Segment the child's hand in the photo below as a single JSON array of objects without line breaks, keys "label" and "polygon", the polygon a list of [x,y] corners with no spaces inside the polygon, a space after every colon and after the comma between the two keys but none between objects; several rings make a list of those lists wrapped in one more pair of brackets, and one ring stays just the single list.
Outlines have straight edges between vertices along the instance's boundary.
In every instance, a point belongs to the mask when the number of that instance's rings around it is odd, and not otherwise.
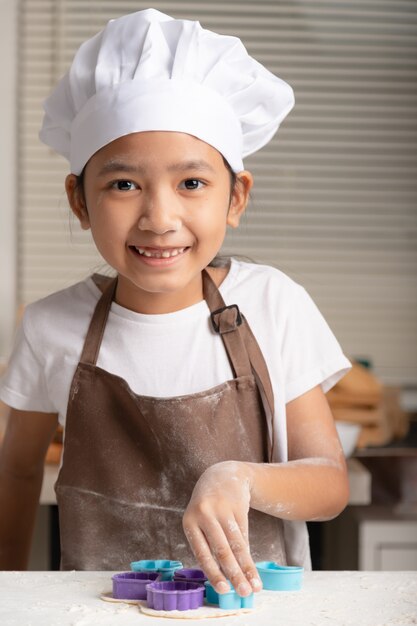
[{"label": "child's hand", "polygon": [[247,596],[253,591],[258,591],[263,587],[250,553],[248,539],[248,513],[250,505],[250,479],[244,463],[233,461],[227,461],[212,466],[205,471],[196,484],[190,501],[183,518],[183,525],[185,533],[197,560],[217,592],[223,593],[229,590],[226,578],[230,580],[240,596]]}]

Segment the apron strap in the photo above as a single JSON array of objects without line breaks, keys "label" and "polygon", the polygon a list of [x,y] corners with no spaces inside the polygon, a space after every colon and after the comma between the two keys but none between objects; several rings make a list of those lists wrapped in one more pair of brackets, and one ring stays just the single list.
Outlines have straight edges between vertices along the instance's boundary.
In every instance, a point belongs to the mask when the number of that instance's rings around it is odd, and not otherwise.
[{"label": "apron strap", "polygon": [[239,310],[237,305],[226,306],[218,288],[206,270],[203,270],[203,293],[211,313],[213,329],[221,335],[232,369],[236,377],[253,373],[260,393],[266,415],[270,425],[270,432],[271,442],[269,454],[271,463],[274,450],[274,398],[272,386],[267,366],[258,344],[246,320]]},{"label": "apron strap", "polygon": [[108,283],[105,288],[102,295],[98,301],[91,319],[87,333],[82,353],[79,362],[94,365],[96,364],[110,309],[116,289],[117,283],[117,276]]},{"label": "apron strap", "polygon": [[203,294],[211,313],[211,320],[213,328],[222,338],[234,376],[238,377],[252,374],[251,363],[240,332],[236,332],[243,322],[243,317],[238,309],[237,305],[226,306],[224,301],[216,285],[206,270],[203,270]]}]

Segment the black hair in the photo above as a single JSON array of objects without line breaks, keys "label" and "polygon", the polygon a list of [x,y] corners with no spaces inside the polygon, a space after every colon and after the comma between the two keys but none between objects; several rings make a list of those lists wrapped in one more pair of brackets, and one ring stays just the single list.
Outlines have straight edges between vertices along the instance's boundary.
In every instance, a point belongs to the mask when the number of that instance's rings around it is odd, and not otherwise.
[{"label": "black hair", "polygon": [[223,161],[225,166],[229,173],[231,185],[230,197],[229,202],[230,203],[232,196],[234,190],[238,182],[238,178],[236,174],[232,168],[231,167],[229,163],[223,155],[222,154]]}]

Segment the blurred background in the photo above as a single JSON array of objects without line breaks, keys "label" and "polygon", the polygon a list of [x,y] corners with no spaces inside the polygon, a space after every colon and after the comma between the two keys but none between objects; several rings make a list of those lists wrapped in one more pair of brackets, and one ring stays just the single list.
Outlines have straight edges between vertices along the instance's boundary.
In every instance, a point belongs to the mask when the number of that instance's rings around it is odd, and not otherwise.
[{"label": "blurred background", "polygon": [[[154,1],[151,6],[176,17],[198,19],[205,28],[241,37],[251,55],[293,86],[297,105],[270,144],[244,163],[256,176],[252,200],[242,225],[227,238],[223,251],[276,266],[305,286],[317,303],[355,367],[329,396],[349,463],[352,502],[337,520],[324,524],[309,524],[314,566],[318,569],[417,569],[417,114],[417,2],[413,0],[316,0]],[[28,303],[105,268],[90,241],[89,232],[81,231],[70,214],[63,189],[68,164],[38,141],[42,116],[42,102],[67,68],[77,47],[111,18],[148,7],[148,3],[129,0],[0,0],[0,50],[3,61],[0,106],[0,182],[2,194],[0,212],[0,368],[5,366],[21,312]],[[52,485],[58,469],[61,449],[59,433],[50,449],[31,564],[34,569],[51,569],[59,564],[58,525]]]}]

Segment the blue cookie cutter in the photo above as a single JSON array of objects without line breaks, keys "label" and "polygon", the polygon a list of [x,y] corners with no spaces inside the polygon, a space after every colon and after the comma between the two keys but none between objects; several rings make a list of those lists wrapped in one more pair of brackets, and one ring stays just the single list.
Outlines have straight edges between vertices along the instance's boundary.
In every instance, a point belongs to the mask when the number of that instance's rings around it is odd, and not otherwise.
[{"label": "blue cookie cutter", "polygon": [[205,582],[206,594],[206,599],[208,604],[213,604],[217,605],[222,609],[230,609],[253,608],[254,599],[254,595],[253,593],[248,596],[244,597],[239,596],[232,586],[231,587],[230,591],[221,594],[217,593],[211,584],[207,581]]},{"label": "blue cookie cutter", "polygon": [[162,581],[170,581],[173,579],[174,573],[177,569],[181,569],[183,566],[180,561],[175,561],[159,559],[160,560],[143,560],[135,561],[130,563],[131,569],[136,572],[155,572],[160,575],[159,580]]},{"label": "blue cookie cutter", "polygon": [[255,564],[263,584],[263,589],[267,590],[282,591],[293,591],[301,589],[302,577],[304,571],[303,567],[293,566],[283,566],[271,561],[256,562]]}]

